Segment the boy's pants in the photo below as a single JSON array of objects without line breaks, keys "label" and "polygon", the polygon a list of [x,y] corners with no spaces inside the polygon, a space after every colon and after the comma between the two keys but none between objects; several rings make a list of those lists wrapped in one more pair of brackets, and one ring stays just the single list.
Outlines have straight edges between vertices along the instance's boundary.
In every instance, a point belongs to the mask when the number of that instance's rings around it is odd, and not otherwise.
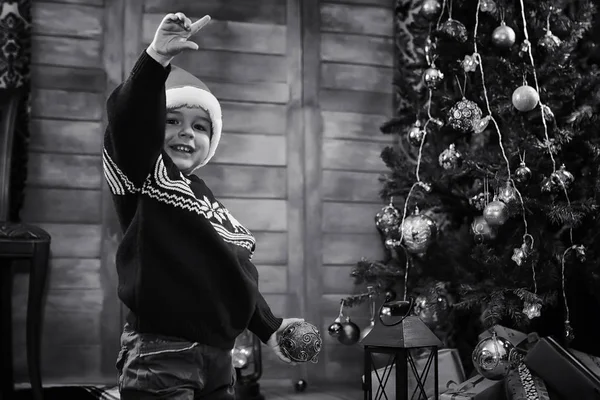
[{"label": "boy's pants", "polygon": [[121,350],[117,359],[116,366],[119,374],[118,381],[121,400],[148,399],[191,400],[195,399],[214,400],[235,400],[234,388],[236,375],[232,363],[231,351],[191,342],[182,339],[152,334],[142,334],[133,330],[126,324],[121,337]]}]

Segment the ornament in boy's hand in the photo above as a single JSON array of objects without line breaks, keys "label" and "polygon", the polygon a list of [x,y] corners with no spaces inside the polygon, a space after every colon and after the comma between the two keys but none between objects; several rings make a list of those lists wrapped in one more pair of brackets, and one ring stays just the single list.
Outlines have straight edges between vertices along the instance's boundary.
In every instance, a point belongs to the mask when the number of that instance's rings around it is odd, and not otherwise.
[{"label": "ornament in boy's hand", "polygon": [[321,349],[322,344],[322,340],[318,330],[314,325],[306,322],[296,322],[291,324],[284,330],[279,339],[279,345],[283,354],[291,360],[295,362],[305,362],[309,361],[315,363],[318,361],[318,355]]}]

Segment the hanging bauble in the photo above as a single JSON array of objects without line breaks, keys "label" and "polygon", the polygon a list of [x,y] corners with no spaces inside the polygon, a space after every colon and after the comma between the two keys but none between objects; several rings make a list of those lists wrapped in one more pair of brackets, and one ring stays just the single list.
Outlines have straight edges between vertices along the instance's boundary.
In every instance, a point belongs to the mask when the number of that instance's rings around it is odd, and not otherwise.
[{"label": "hanging bauble", "polygon": [[392,289],[388,289],[385,293],[384,297],[385,301],[385,302],[389,302],[395,300],[397,296],[396,292]]},{"label": "hanging bauble", "polygon": [[342,329],[341,319],[338,317],[328,328],[328,332],[330,336],[334,337],[338,337],[341,333]]},{"label": "hanging bauble", "polygon": [[466,133],[472,131],[474,128],[474,124],[482,118],[482,111],[476,103],[463,97],[460,101],[453,105],[449,112],[448,121],[451,127],[456,130]]},{"label": "hanging bauble", "polygon": [[567,342],[568,343],[572,342],[574,339],[575,338],[574,331],[571,325],[569,320],[565,320],[564,327],[564,336]]},{"label": "hanging bauble", "polygon": [[486,192],[482,192],[469,198],[469,204],[475,208],[480,211],[484,211],[483,210],[485,207],[490,201],[490,194]]},{"label": "hanging bauble", "polygon": [[466,72],[472,72],[476,71],[476,69],[479,63],[476,52],[472,55],[465,55],[464,59],[461,61],[459,60],[460,63],[465,73]]},{"label": "hanging bauble", "polygon": [[462,163],[462,154],[456,149],[454,144],[452,144],[440,154],[438,158],[439,164],[441,167],[447,170],[458,168]]},{"label": "hanging bauble", "polygon": [[547,30],[545,35],[542,37],[538,43],[538,46],[543,50],[548,53],[550,53],[557,49],[561,45],[561,40],[556,36],[549,30]]},{"label": "hanging bauble", "polygon": [[523,313],[530,319],[540,317],[541,313],[542,304],[538,302],[524,302],[524,304]]},{"label": "hanging bauble", "polygon": [[429,287],[420,295],[415,298],[415,305],[413,309],[413,314],[419,317],[430,329],[434,329],[446,323],[450,313],[453,303],[452,299],[447,290],[446,285],[442,282],[437,282],[437,283]]},{"label": "hanging bauble", "polygon": [[387,236],[393,231],[397,228],[401,220],[401,215],[398,209],[397,209],[391,203],[383,207],[381,211],[376,214],[375,219],[376,226],[383,234]]},{"label": "hanging bauble", "polygon": [[434,240],[437,233],[437,227],[434,221],[426,215],[420,213],[418,209],[416,209],[414,214],[405,218],[401,228],[402,230],[403,244],[410,253],[418,255],[423,255]]},{"label": "hanging bauble", "polygon": [[485,208],[483,212],[483,216],[490,226],[501,226],[509,219],[510,215],[508,206],[504,203],[496,200],[489,203]]},{"label": "hanging bauble", "polygon": [[423,76],[423,81],[426,87],[430,89],[434,89],[442,82],[444,78],[444,74],[432,64],[431,66],[424,71]]},{"label": "hanging bauble", "polygon": [[485,378],[492,380],[501,380],[506,377],[511,368],[516,366],[518,355],[514,346],[505,338],[497,336],[494,332],[492,337],[485,338],[478,343],[472,353],[472,361],[477,372]]},{"label": "hanging bauble", "polygon": [[514,45],[516,40],[516,36],[515,32],[511,27],[507,26],[505,22],[503,21],[500,26],[495,29],[492,34],[492,41],[494,45],[502,49],[507,49]]},{"label": "hanging bauble", "polygon": [[537,91],[532,87],[528,85],[523,85],[515,90],[512,95],[512,102],[515,108],[520,111],[525,112],[533,110],[538,104],[540,99]]},{"label": "hanging bauble", "polygon": [[479,8],[481,12],[491,14],[495,14],[497,10],[497,6],[496,3],[492,0],[481,0]]},{"label": "hanging bauble", "polygon": [[515,170],[514,179],[516,181],[521,184],[526,183],[531,179],[532,173],[529,167],[527,167],[525,163],[521,162],[519,167]]},{"label": "hanging bauble", "polygon": [[437,0],[424,0],[421,7],[420,12],[421,15],[428,20],[432,20],[438,17],[442,9],[442,4]]},{"label": "hanging bauble", "polygon": [[483,216],[476,216],[471,225],[471,230],[474,236],[475,242],[479,244],[485,243],[495,239],[497,234],[496,229],[487,222]]},{"label": "hanging bauble", "polygon": [[438,30],[441,36],[450,39],[454,40],[460,43],[465,43],[468,38],[467,30],[463,23],[459,21],[449,18],[448,20],[441,24]]},{"label": "hanging bauble", "polygon": [[347,317],[345,322],[342,325],[342,329],[338,337],[338,341],[343,344],[347,345],[351,345],[357,343],[360,337],[360,330],[358,326]]},{"label": "hanging bauble", "polygon": [[560,168],[551,175],[552,178],[557,181],[557,184],[562,188],[563,184],[567,191],[574,182],[574,178],[573,174],[566,170],[565,164],[562,164]]},{"label": "hanging bauble", "polygon": [[318,330],[315,326],[307,322],[303,321],[290,324],[284,329],[279,338],[278,343],[282,353],[293,362],[318,362],[318,356],[322,347],[322,339]]},{"label": "hanging bauble", "polygon": [[420,121],[417,121],[409,130],[407,133],[407,137],[408,141],[411,145],[419,148],[426,134],[426,132],[422,127]]},{"label": "hanging bauble", "polygon": [[514,215],[518,211],[518,207],[520,203],[520,200],[518,196],[517,190],[515,189],[510,181],[507,181],[505,185],[498,190],[497,200],[498,200],[504,203],[508,206],[510,215]]},{"label": "hanging bauble", "polygon": [[307,383],[304,379],[300,379],[294,384],[294,388],[296,392],[303,392],[305,391],[307,387]]}]

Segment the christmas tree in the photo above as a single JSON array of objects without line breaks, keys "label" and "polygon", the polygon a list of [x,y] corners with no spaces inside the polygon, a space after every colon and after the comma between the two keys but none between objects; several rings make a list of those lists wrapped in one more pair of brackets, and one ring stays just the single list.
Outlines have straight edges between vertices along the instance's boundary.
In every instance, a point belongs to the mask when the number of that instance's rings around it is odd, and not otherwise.
[{"label": "christmas tree", "polygon": [[[600,294],[600,116],[600,73],[589,53],[595,45],[592,29],[596,6],[588,0],[572,1],[425,0],[419,4],[399,0],[396,9],[397,64],[395,81],[397,100],[396,114],[381,129],[382,133],[396,135],[396,145],[385,148],[380,156],[390,172],[382,177],[381,199],[387,204],[374,219],[387,252],[383,260],[360,260],[352,272],[356,284],[369,290],[341,300],[344,308],[374,299],[416,299],[413,311],[450,347],[458,347],[466,360],[483,330],[497,324],[524,331],[560,337],[571,346],[597,355],[600,351],[597,335]],[[333,324],[329,333],[339,335],[340,324]],[[354,343],[342,332],[342,342]]]}]

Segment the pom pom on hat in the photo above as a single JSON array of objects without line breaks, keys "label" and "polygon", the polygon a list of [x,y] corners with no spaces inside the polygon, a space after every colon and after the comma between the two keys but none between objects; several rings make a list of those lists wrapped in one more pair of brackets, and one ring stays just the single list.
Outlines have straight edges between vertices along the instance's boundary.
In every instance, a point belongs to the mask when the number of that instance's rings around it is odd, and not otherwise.
[{"label": "pom pom on hat", "polygon": [[222,111],[218,100],[201,80],[181,68],[172,65],[171,70],[165,84],[166,94],[166,103],[167,109],[171,109],[185,106],[202,108],[209,114],[212,126],[212,135],[210,141],[210,147],[206,158],[196,168],[204,166],[214,155],[220,140],[222,129]]}]

